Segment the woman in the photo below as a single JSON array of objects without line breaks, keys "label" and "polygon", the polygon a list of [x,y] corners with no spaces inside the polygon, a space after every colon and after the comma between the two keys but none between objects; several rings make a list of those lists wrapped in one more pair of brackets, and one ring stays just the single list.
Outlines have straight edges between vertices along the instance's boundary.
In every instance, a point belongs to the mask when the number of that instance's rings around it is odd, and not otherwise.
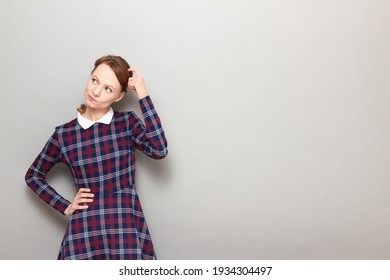
[{"label": "woman", "polygon": [[[151,99],[146,90],[143,78],[136,68],[132,67],[121,57],[109,55],[98,59],[92,72],[84,92],[85,102],[80,108],[76,119],[57,127],[41,152],[26,173],[25,179],[28,186],[47,203],[55,209],[70,218],[59,252],[58,259],[156,259],[152,243],[135,187],[135,150],[138,149],[153,159],[163,159],[167,154],[167,142],[158,116]],[[56,163],[64,163],[70,168],[77,190],[77,194],[72,202],[65,199],[52,187],[46,182],[46,175]],[[111,108],[111,104],[120,101],[124,96],[128,87],[137,93],[145,125],[134,112],[116,112]]]}]

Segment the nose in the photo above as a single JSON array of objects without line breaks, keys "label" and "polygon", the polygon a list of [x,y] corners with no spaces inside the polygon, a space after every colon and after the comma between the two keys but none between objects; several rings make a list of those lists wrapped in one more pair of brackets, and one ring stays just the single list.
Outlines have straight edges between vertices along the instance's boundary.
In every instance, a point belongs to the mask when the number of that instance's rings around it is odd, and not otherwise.
[{"label": "nose", "polygon": [[99,97],[100,95],[100,89],[101,88],[97,87],[93,89],[92,88],[92,93],[95,97]]}]

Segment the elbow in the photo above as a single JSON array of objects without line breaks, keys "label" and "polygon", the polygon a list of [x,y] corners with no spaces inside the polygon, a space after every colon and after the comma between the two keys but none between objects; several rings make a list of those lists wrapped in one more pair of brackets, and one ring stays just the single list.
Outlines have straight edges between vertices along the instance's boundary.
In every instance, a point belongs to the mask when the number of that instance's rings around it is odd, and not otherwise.
[{"label": "elbow", "polygon": [[164,136],[163,141],[160,142],[160,145],[156,145],[153,152],[153,158],[156,160],[160,160],[165,158],[168,154],[168,144],[166,139]]},{"label": "elbow", "polygon": [[156,160],[160,160],[165,158],[168,154],[168,150],[169,149],[165,148],[164,149],[155,153],[153,158]]},{"label": "elbow", "polygon": [[[24,178],[27,185],[27,186],[31,188],[34,184],[34,181],[41,179],[41,177],[38,173],[34,171],[33,167],[30,167],[27,171]],[[44,177],[43,178],[44,180]]]},{"label": "elbow", "polygon": [[33,176],[32,171],[31,173],[31,169],[28,169],[25,175],[25,178],[24,178],[27,185],[29,185]]}]

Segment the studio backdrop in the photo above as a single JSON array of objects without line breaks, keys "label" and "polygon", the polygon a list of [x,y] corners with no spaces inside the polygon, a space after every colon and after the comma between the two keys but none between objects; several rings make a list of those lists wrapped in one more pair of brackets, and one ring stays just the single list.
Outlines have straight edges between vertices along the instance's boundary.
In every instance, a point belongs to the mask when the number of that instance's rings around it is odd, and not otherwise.
[{"label": "studio backdrop", "polygon": [[[164,160],[156,161],[137,151],[136,184],[158,259],[390,259],[390,253],[390,109],[390,30],[390,1],[370,0],[297,0],[255,1],[197,0],[95,1],[1,0],[0,5],[0,77],[2,102],[1,117],[0,259],[56,259],[68,219],[44,203],[26,185],[23,176],[56,127],[75,118],[78,106],[84,101],[83,92],[95,59],[107,54],[120,55],[140,70],[161,119],[168,141],[169,154]],[[48,182],[67,199],[72,200],[76,191],[69,169],[60,163],[49,173]],[[140,112],[136,96],[129,93],[114,110]]]}]

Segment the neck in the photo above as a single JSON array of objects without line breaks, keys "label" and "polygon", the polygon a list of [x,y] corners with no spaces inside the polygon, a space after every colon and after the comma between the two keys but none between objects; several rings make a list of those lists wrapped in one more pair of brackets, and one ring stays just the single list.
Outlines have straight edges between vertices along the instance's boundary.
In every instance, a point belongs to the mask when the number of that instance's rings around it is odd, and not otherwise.
[{"label": "neck", "polygon": [[95,109],[96,108],[87,107],[85,112],[82,116],[92,121],[96,121],[103,117],[109,110],[109,108]]}]

